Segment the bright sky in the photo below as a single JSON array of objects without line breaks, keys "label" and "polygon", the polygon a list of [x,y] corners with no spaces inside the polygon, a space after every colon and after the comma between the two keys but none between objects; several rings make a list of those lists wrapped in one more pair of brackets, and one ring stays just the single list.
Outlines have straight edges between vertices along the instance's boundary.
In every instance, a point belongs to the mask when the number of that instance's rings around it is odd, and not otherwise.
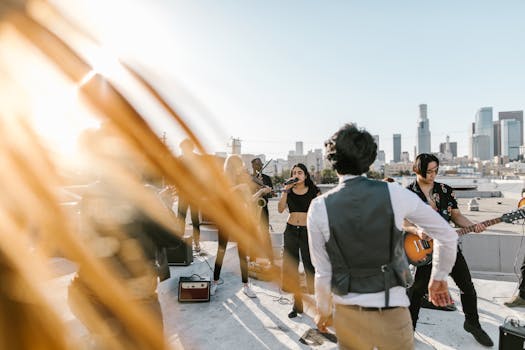
[{"label": "bright sky", "polygon": [[206,140],[210,151],[226,151],[230,136],[241,138],[243,153],[264,153],[271,158],[285,157],[298,141],[304,141],[304,150],[322,148],[322,143],[345,122],[354,122],[380,137],[380,149],[386,150],[387,160],[392,159],[392,133],[402,133],[402,149],[413,157],[419,104],[427,103],[433,152],[448,134],[457,143],[460,156],[468,153],[468,130],[477,110],[484,106],[493,106],[495,120],[498,111],[525,110],[525,20],[525,2],[521,0],[497,1],[323,1],[231,0],[225,1],[203,0],[184,1],[172,0],[86,0],[80,1],[54,0],[76,13],[116,51],[146,63],[151,75],[183,112]]}]

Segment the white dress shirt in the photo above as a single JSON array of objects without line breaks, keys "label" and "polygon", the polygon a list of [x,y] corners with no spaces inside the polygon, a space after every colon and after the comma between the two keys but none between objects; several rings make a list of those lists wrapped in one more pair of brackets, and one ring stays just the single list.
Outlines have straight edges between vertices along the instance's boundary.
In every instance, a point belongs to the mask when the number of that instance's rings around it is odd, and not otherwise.
[{"label": "white dress shirt", "polygon": [[[356,305],[367,307],[384,307],[385,297],[385,292],[369,293],[364,294],[356,293],[349,293],[343,296],[334,295],[332,300],[331,286],[332,268],[325,246],[329,239],[330,235],[328,217],[325,202],[326,194],[316,198],[311,202],[307,217],[307,223],[310,254],[312,262],[315,268],[315,295],[318,311],[323,315],[329,315],[332,311],[332,301],[337,304]],[[431,278],[435,280],[445,280],[450,272],[455,262],[457,245],[457,234],[451,226],[415,194],[396,183],[387,183],[394,215],[396,227],[401,230],[405,218],[423,228],[425,232],[434,239],[433,264]],[[397,286],[390,289],[390,306],[409,306],[409,301],[404,287]],[[349,175],[339,177],[340,182],[356,177]]]}]

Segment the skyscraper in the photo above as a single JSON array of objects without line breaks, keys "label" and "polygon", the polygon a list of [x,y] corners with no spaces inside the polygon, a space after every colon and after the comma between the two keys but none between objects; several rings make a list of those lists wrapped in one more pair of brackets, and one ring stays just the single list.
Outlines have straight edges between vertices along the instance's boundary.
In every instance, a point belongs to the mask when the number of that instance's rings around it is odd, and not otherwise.
[{"label": "skyscraper", "polygon": [[493,121],[494,149],[494,156],[501,156],[501,127],[500,120],[496,120],[498,121]]},{"label": "skyscraper", "polygon": [[523,124],[523,111],[503,111],[498,113],[499,119],[500,121],[508,119],[513,119],[519,121],[520,125],[516,127],[519,129],[519,141],[520,145],[524,145]]},{"label": "skyscraper", "polygon": [[490,148],[490,137],[487,135],[479,135],[475,134],[472,138],[472,150],[473,158],[480,160],[486,160],[490,159],[490,154],[494,150]]},{"label": "skyscraper", "polygon": [[511,119],[504,119],[500,121],[501,125],[501,147],[503,156],[508,156],[510,160],[517,160],[519,155],[521,123],[519,120]]},{"label": "skyscraper", "polygon": [[[494,154],[494,143],[493,120],[493,111],[492,107],[482,107],[477,111],[475,119],[475,133],[473,139],[473,143],[476,142],[477,143],[476,148],[473,147],[473,157],[482,160],[488,160],[492,158]],[[486,137],[476,137],[477,136],[488,136]],[[482,144],[486,142],[486,145]],[[477,149],[478,153],[475,152]],[[488,148],[488,152],[486,151]]]},{"label": "skyscraper", "polygon": [[417,131],[417,153],[431,153],[431,135],[429,127],[429,121],[427,117],[427,104],[419,104],[419,117]]},{"label": "skyscraper", "polygon": [[396,162],[400,162],[401,160],[401,134],[393,134],[393,161]]}]

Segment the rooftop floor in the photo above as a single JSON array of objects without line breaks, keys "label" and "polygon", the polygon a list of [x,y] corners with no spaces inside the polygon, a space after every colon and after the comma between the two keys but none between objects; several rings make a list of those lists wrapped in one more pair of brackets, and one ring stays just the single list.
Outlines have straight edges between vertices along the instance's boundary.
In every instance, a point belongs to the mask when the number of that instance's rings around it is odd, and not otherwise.
[{"label": "rooftop floor", "polygon": [[[178,303],[178,277],[192,275],[211,276],[217,245],[215,228],[206,225],[202,229],[202,253],[194,256],[194,262],[188,266],[171,266],[172,278],[159,284],[159,296],[163,311],[165,332],[170,344],[183,349],[246,349],[336,349],[337,345],[326,339],[319,345],[307,345],[298,341],[307,331],[315,327],[313,320],[314,310],[308,306],[303,315],[293,319],[286,317],[291,309],[292,296],[282,292],[272,283],[251,279],[252,287],[258,297],[252,300],[242,293],[239,266],[235,243],[229,243],[221,276],[223,282],[209,303]],[[464,317],[461,309],[459,292],[453,281],[449,280],[452,295],[458,307],[457,311],[448,312],[422,309],[416,335],[416,349],[478,349],[482,347],[463,328]],[[502,304],[514,295],[518,285],[514,282],[482,279],[476,278],[474,282],[478,293],[479,312],[482,325],[497,346],[499,339],[499,327],[507,317],[525,319],[525,308],[509,309]],[[66,301],[67,286],[73,274],[74,266],[64,260],[56,259],[54,264],[60,276],[53,280],[54,299],[63,306],[63,317],[70,322],[72,329],[87,338],[85,330],[69,311]],[[475,221],[485,220],[514,209],[514,202],[499,198],[480,199],[480,212],[468,212],[465,207],[467,200],[460,200],[461,210]],[[272,240],[277,251],[281,247],[286,215],[276,213],[276,201],[269,201],[273,231]],[[521,226],[506,224],[496,226],[501,233],[521,233]],[[311,301],[313,296],[306,296]]]}]

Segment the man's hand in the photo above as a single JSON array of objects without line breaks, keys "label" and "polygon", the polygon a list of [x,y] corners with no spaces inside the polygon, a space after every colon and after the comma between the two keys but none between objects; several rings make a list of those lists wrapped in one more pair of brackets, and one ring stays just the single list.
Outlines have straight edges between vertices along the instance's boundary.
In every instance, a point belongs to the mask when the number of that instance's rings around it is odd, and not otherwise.
[{"label": "man's hand", "polygon": [[423,240],[427,240],[428,241],[432,239],[432,238],[425,233],[421,228],[419,228],[416,230],[416,234]]},{"label": "man's hand", "polygon": [[486,227],[486,226],[481,223],[477,223],[479,224],[475,224],[474,230],[477,234],[478,233],[485,231]]},{"label": "man's hand", "polygon": [[328,331],[327,327],[331,326],[333,323],[332,314],[324,316],[318,313],[315,317],[315,321],[318,329],[323,333],[327,333]]},{"label": "man's hand", "polygon": [[429,295],[429,299],[434,305],[439,306],[445,306],[451,304],[452,300],[449,293],[447,281],[440,281],[431,279],[428,286]]}]

